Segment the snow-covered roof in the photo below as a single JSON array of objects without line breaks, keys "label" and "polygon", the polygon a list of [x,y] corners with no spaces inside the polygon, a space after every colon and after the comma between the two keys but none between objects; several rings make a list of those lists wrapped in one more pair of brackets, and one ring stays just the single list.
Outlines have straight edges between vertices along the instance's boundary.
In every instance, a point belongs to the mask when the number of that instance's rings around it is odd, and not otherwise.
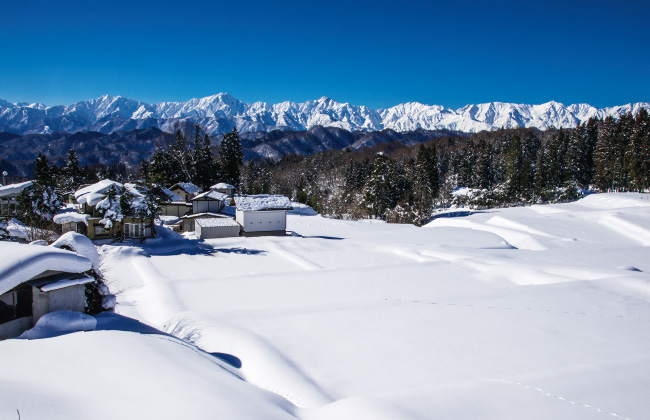
[{"label": "snow-covered roof", "polygon": [[60,210],[54,215],[53,219],[54,223],[63,224],[73,222],[82,222],[88,225],[88,220],[91,216],[87,214],[81,214],[75,209],[71,207],[67,207]]},{"label": "snow-covered roof", "polygon": [[237,210],[244,211],[283,210],[289,210],[293,208],[288,197],[280,195],[271,195],[261,194],[259,195],[236,195],[234,198]]},{"label": "snow-covered roof", "polygon": [[214,200],[221,201],[229,200],[231,198],[227,195],[213,190],[209,190],[205,192],[197,195],[193,198],[192,197],[192,201],[203,199],[210,199]]},{"label": "snow-covered roof", "polygon": [[227,216],[223,216],[216,213],[206,212],[204,213],[189,214],[179,217],[182,219],[189,219],[211,217],[229,217]]},{"label": "snow-covered roof", "polygon": [[233,185],[221,182],[222,183],[218,183],[210,187],[212,189],[235,189],[235,185],[234,187]]},{"label": "snow-covered roof", "polygon": [[196,223],[202,227],[208,228],[209,227],[221,227],[234,226],[239,227],[240,225],[235,221],[231,218],[227,217],[217,217],[213,218],[208,218],[196,219]]},{"label": "snow-covered roof", "polygon": [[163,187],[162,190],[164,194],[168,197],[168,201],[173,202],[184,202],[184,200],[177,194],[171,191],[170,189]]},{"label": "snow-covered roof", "polygon": [[180,188],[189,194],[197,194],[203,191],[202,190],[202,189],[196,185],[190,182],[179,182],[172,186],[170,189]]},{"label": "snow-covered roof", "polygon": [[116,190],[122,187],[121,183],[107,179],[106,179],[80,189],[75,192],[75,198],[79,204],[87,204],[90,206],[94,206],[103,199],[105,194],[111,186],[115,186]]},{"label": "snow-covered roof", "polygon": [[51,247],[60,248],[63,246],[67,246],[75,252],[89,259],[91,262],[94,269],[99,269],[99,255],[97,249],[90,239],[83,235],[73,232],[68,232],[63,234],[60,238],[50,245]]},{"label": "snow-covered roof", "polygon": [[72,273],[81,273],[92,269],[92,263],[87,257],[51,246],[34,246],[10,242],[0,242],[0,276],[0,295],[25,282],[47,271],[54,271]]},{"label": "snow-covered roof", "polygon": [[32,186],[34,181],[27,181],[21,183],[9,184],[5,186],[0,186],[0,197],[19,195],[24,189]]}]

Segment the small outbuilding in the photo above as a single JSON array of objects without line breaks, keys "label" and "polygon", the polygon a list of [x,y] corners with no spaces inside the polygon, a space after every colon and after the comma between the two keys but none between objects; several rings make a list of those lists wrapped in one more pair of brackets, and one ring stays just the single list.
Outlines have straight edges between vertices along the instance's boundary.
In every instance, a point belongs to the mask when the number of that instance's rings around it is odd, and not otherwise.
[{"label": "small outbuilding", "polygon": [[94,264],[90,259],[77,253],[52,246],[31,245],[6,242],[0,242],[0,279],[0,339],[4,339],[16,337],[34,326],[43,315],[58,310],[83,311],[86,305],[85,284],[96,280],[89,275]]},{"label": "small outbuilding", "polygon": [[236,221],[229,217],[214,217],[198,219],[195,222],[195,231],[199,239],[210,239],[217,238],[236,237],[240,236],[241,226]]},{"label": "small outbuilding", "polygon": [[225,183],[221,182],[214,185],[210,187],[210,189],[221,193],[225,194],[231,198],[233,197],[236,187],[230,184]]},{"label": "small outbuilding", "polygon": [[234,199],[236,206],[236,220],[242,227],[242,234],[245,236],[282,236],[286,235],[286,213],[293,208],[288,197],[280,195],[263,195],[236,195]]},{"label": "small outbuilding", "polygon": [[168,189],[185,201],[188,202],[198,194],[202,192],[202,189],[196,185],[190,182],[180,182],[175,184]]},{"label": "small outbuilding", "polygon": [[210,190],[197,195],[191,199],[192,205],[192,214],[209,213],[219,213],[230,199],[227,195],[213,190]]}]

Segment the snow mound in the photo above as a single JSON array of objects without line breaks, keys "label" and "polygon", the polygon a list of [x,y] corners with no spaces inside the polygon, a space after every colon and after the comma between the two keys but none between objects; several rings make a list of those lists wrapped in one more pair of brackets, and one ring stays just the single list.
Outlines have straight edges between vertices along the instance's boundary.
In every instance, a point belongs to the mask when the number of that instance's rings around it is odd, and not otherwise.
[{"label": "snow mound", "polygon": [[290,214],[304,216],[313,216],[319,214],[309,206],[308,205],[296,202],[292,202],[291,204],[293,208],[293,209],[288,212]]},{"label": "snow mound", "polygon": [[95,329],[97,322],[95,318],[89,315],[78,312],[71,311],[59,310],[43,315],[32,329],[28,330],[18,337],[20,339],[36,339],[49,338],[80,331],[91,331]]},{"label": "snow mound", "polygon": [[591,194],[579,200],[577,204],[586,207],[600,209],[618,209],[634,207],[650,207],[650,194],[638,193],[618,193],[616,194]]},{"label": "snow mound", "polygon": [[61,248],[64,246],[68,247],[78,254],[79,254],[87,258],[91,261],[93,269],[99,269],[99,255],[95,246],[90,239],[83,235],[73,232],[67,232],[61,236],[58,240],[54,242],[51,246],[57,248]]}]

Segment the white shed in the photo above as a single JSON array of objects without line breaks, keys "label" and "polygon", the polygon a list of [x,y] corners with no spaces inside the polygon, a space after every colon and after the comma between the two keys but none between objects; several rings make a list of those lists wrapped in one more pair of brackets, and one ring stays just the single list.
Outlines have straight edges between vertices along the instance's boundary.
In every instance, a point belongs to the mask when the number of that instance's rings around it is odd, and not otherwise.
[{"label": "white shed", "polygon": [[196,219],[195,223],[195,231],[199,239],[225,238],[226,237],[236,237],[240,236],[241,226],[236,221],[229,217],[215,217],[211,218]]},{"label": "white shed", "polygon": [[284,236],[286,233],[286,211],[292,209],[291,202],[286,196],[276,195],[242,195],[234,197],[236,205],[236,220],[242,226],[243,236],[261,236],[271,235]]},{"label": "white shed", "polygon": [[229,197],[225,194],[211,190],[200,194],[191,199],[192,203],[192,214],[211,213],[218,213],[225,206],[227,201],[230,201]]}]

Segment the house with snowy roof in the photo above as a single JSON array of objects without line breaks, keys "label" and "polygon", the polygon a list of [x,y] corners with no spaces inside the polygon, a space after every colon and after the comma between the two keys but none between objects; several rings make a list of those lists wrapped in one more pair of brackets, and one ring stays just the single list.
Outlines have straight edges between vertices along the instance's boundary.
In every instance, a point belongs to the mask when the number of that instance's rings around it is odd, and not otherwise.
[{"label": "house with snowy roof", "polygon": [[184,201],[189,202],[193,197],[202,192],[202,189],[196,185],[190,182],[179,182],[170,187],[169,190],[178,196]]},{"label": "house with snowy roof", "polygon": [[20,183],[10,184],[4,186],[0,186],[0,216],[9,217],[16,216],[18,204],[17,199],[21,192],[32,187],[34,181],[28,181]]},{"label": "house with snowy roof", "polygon": [[236,187],[230,184],[225,183],[221,182],[214,185],[210,187],[210,189],[227,195],[232,198],[236,189]]},{"label": "house with snowy roof", "polygon": [[[76,191],[74,195],[74,203],[58,212],[52,220],[56,223],[62,225],[62,232],[71,231],[82,234],[93,240],[123,238],[143,239],[153,237],[154,232],[152,228],[153,222],[150,218],[144,218],[137,215],[145,208],[144,197],[135,184],[128,183],[124,184],[107,179],[84,187]],[[132,200],[131,204],[132,214],[128,215],[120,208],[120,193],[124,187],[130,193]],[[109,193],[113,189],[112,197]]]},{"label": "house with snowy roof", "polygon": [[161,188],[164,195],[163,200],[161,203],[161,209],[160,216],[174,217],[179,218],[192,212],[192,204],[174,192],[167,188]]},{"label": "house with snowy roof", "polygon": [[286,235],[286,213],[293,208],[289,199],[285,196],[260,194],[261,195],[235,195],[234,199],[236,207],[236,221],[242,226],[242,234],[245,236],[282,236]]},{"label": "house with snowy roof", "polygon": [[0,242],[0,321],[0,339],[4,339],[16,337],[34,326],[43,315],[58,310],[83,312],[86,304],[85,285],[95,281],[92,272],[98,268],[99,256],[93,244],[86,238],[80,235],[69,233],[50,246],[31,245],[8,242]]}]

